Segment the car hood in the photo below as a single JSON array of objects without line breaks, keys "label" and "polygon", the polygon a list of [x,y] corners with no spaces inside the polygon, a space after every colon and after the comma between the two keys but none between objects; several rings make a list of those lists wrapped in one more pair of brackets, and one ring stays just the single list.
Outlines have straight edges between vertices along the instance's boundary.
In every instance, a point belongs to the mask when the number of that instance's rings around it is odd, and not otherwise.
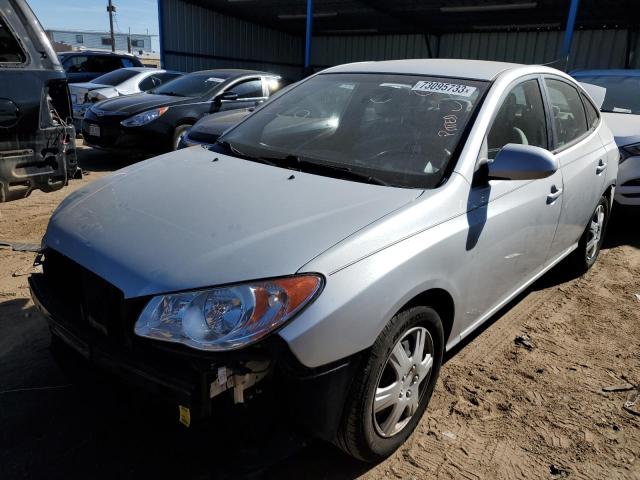
[{"label": "car hood", "polygon": [[172,106],[194,102],[196,99],[189,97],[181,97],[143,93],[109,99],[101,102],[96,107],[97,109],[109,112],[120,112],[130,114],[134,114],[155,108],[166,106]]},{"label": "car hood", "polygon": [[292,274],[305,264],[351,234],[417,198],[423,191],[365,184],[288,170],[217,154],[201,148],[190,148],[157,157],[113,173],[70,195],[53,214],[42,243],[75,261],[121,289],[127,298]]},{"label": "car hood", "polygon": [[193,132],[209,134],[220,134],[229,128],[235,125],[251,113],[252,109],[238,109],[207,115],[197,122],[190,130]]},{"label": "car hood", "polygon": [[614,136],[617,146],[621,147],[640,142],[640,115],[622,113],[602,112],[602,116]]}]

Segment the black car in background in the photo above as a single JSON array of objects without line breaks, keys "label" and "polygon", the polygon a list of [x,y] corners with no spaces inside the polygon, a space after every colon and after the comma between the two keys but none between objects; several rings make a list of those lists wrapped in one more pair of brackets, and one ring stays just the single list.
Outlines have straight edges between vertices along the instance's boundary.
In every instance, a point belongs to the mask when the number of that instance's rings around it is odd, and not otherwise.
[{"label": "black car in background", "polygon": [[0,202],[25,198],[35,189],[49,192],[62,188],[77,172],[74,128],[71,122],[71,107],[66,75],[53,49],[40,24],[25,0],[0,0]]},{"label": "black car in background", "polygon": [[263,102],[279,88],[279,77],[273,74],[249,70],[226,69],[195,72],[174,80],[146,93],[110,99],[97,103],[86,112],[82,125],[82,133],[86,143],[95,147],[136,155],[158,154],[177,149],[183,134],[202,117],[216,112],[254,107]]},{"label": "black car in background", "polygon": [[131,54],[107,52],[105,51],[75,51],[71,52],[60,52],[58,56],[67,75],[69,83],[76,83],[87,82],[104,74],[121,68],[136,67],[143,67],[142,62],[135,56]]}]

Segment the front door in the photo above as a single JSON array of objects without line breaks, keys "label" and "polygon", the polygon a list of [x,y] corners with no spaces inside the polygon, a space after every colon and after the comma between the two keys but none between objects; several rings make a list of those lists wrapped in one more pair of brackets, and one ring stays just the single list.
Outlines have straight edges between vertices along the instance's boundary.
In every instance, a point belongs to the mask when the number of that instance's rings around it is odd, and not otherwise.
[{"label": "front door", "polygon": [[[543,270],[556,229],[562,206],[562,175],[559,171],[545,179],[519,181],[507,180],[492,180],[485,184],[473,186],[470,190],[468,219],[469,227],[467,250],[473,252],[469,267],[469,292],[463,292],[466,306],[463,336],[527,281]],[[547,122],[539,78],[534,76],[518,81],[506,94],[489,130],[479,157],[479,163],[491,162],[504,145],[511,143],[538,146],[547,149],[549,144]]]}]

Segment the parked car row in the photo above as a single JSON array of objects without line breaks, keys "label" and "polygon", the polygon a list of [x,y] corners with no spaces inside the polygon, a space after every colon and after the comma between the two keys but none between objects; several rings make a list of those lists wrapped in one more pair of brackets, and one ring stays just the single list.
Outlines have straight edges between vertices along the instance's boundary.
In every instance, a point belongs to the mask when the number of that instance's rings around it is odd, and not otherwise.
[{"label": "parked car row", "polygon": [[130,155],[146,155],[176,150],[179,146],[183,136],[198,120],[211,113],[235,110],[246,110],[260,105],[281,87],[282,81],[279,76],[259,71],[226,69],[195,72],[179,77],[143,93],[104,100],[86,108],[82,125],[82,134],[87,144],[102,149],[113,150]]},{"label": "parked car row", "polygon": [[197,137],[198,129],[181,140],[187,124],[212,111],[243,119],[222,133],[213,146],[182,149],[121,169],[71,194],[52,215],[37,262],[44,268],[29,279],[33,300],[47,318],[54,337],[99,366],[151,390],[174,406],[177,418],[186,426],[216,414],[218,402],[260,402],[258,390],[271,392],[293,419],[358,459],[375,462],[394,452],[414,431],[433,393],[444,355],[562,259],[579,274],[588,270],[598,258],[614,197],[619,153],[614,138],[592,97],[571,76],[549,67],[475,61],[430,59],[372,62],[337,66],[307,78],[249,112],[271,94],[272,75],[247,71],[218,70],[185,75],[146,93],[104,100],[88,109],[82,126],[87,142],[106,148],[167,150]]}]

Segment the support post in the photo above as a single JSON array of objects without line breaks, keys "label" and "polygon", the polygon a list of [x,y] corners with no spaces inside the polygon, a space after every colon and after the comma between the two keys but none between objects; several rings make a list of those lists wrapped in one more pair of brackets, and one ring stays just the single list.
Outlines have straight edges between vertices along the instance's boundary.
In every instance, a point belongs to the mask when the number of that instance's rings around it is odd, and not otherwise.
[{"label": "support post", "polygon": [[564,38],[562,48],[562,56],[566,59],[567,65],[569,58],[575,25],[576,18],[579,4],[579,0],[571,0],[566,26]]},{"label": "support post", "polygon": [[311,55],[312,33],[313,11],[313,0],[307,0],[306,25],[305,49],[304,66],[304,76],[311,74]]},{"label": "support post", "polygon": [[115,52],[115,39],[113,25],[113,13],[115,10],[115,6],[112,5],[112,0],[108,0],[108,3],[107,10],[109,14],[110,31],[111,47],[112,52]]},{"label": "support post", "polygon": [[165,49],[164,40],[164,15],[163,0],[157,0],[158,10],[158,20],[159,28],[158,32],[159,34],[160,64],[160,68],[165,68],[165,62],[164,53]]}]

